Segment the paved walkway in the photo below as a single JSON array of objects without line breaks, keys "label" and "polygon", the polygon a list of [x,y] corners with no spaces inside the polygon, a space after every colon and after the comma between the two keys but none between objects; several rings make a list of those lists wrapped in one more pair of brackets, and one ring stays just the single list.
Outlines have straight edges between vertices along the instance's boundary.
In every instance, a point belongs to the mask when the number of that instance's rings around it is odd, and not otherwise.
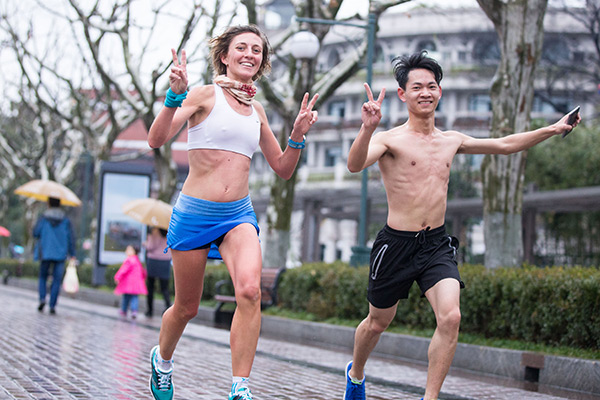
[{"label": "paved walkway", "polygon": [[[118,309],[75,300],[61,295],[56,316],[37,312],[36,292],[7,286],[0,287],[0,399],[148,399],[149,351],[157,342],[160,319],[123,320],[116,315]],[[350,357],[349,351],[288,343],[261,337],[250,384],[256,399],[302,399],[319,400],[342,399],[344,388],[343,369]],[[190,323],[177,348],[174,379],[176,399],[195,399],[226,400],[230,381],[230,356],[228,344],[229,331]],[[369,400],[398,399],[419,399],[422,395],[426,377],[426,368],[403,365],[391,361],[372,359],[367,366],[368,380],[367,392]],[[452,375],[445,382],[441,399],[541,399],[584,398],[575,396],[561,397],[538,393],[502,385],[495,381]]]}]

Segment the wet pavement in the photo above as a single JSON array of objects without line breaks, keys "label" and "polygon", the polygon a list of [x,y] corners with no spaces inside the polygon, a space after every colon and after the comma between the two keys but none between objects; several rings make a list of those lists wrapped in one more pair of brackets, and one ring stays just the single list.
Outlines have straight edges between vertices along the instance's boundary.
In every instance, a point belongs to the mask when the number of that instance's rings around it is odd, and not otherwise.
[{"label": "wet pavement", "polygon": [[[37,295],[34,291],[0,285],[0,399],[149,399],[149,350],[157,343],[160,318],[147,319],[141,315],[136,321],[119,318],[116,307],[109,307],[60,296],[56,315],[37,312]],[[351,355],[348,350],[291,343],[268,338],[262,335],[251,377],[251,386],[255,399],[312,399],[317,400],[342,399],[345,385],[343,370]],[[228,330],[189,323],[175,354],[175,399],[194,399],[223,400],[227,398],[231,378]],[[419,399],[423,394],[426,377],[425,366],[402,364],[398,361],[373,358],[367,365],[367,395],[370,400],[397,399]],[[591,399],[595,397],[575,393],[549,394],[525,390],[508,381],[452,373],[446,380],[440,399]]]}]

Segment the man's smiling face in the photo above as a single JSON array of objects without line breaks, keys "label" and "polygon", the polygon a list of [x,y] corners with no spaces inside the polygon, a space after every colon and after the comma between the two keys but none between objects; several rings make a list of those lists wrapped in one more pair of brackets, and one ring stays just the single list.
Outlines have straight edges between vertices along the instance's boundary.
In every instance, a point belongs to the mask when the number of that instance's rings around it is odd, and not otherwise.
[{"label": "man's smiling face", "polygon": [[437,106],[442,93],[441,87],[436,82],[434,74],[430,71],[426,69],[414,69],[409,72],[406,85],[406,89],[398,88],[398,97],[406,104],[410,112],[418,114],[434,112]]}]

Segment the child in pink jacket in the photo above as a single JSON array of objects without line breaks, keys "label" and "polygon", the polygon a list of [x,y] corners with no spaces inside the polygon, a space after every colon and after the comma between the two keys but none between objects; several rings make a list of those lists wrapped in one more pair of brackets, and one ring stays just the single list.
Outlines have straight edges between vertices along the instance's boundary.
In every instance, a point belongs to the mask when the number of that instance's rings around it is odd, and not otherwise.
[{"label": "child in pink jacket", "polygon": [[141,263],[138,257],[138,250],[131,245],[128,245],[125,252],[127,257],[115,275],[114,279],[117,285],[113,293],[122,295],[120,315],[126,317],[128,309],[131,309],[131,316],[134,320],[137,316],[139,302],[138,297],[139,294],[147,295],[147,289],[145,283],[147,274],[146,270]]}]

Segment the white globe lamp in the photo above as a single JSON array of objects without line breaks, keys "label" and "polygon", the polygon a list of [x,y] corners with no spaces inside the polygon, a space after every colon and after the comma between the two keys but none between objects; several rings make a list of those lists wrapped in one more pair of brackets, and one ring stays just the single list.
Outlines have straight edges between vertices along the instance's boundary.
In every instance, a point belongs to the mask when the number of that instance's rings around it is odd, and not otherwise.
[{"label": "white globe lamp", "polygon": [[314,59],[319,51],[320,46],[319,41],[316,35],[309,31],[299,31],[293,35],[288,43],[290,53],[297,59]]}]

